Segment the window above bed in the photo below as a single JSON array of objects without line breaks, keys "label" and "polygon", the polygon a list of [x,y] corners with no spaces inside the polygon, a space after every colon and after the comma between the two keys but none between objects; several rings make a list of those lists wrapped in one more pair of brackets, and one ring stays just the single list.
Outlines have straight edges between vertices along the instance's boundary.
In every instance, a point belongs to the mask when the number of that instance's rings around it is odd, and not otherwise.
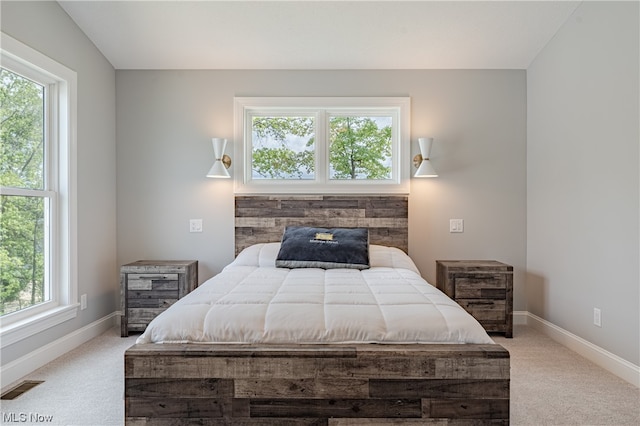
[{"label": "window above bed", "polygon": [[316,97],[254,98],[236,97],[235,102],[235,159],[235,192],[244,194],[279,193],[409,193],[409,133],[410,99],[406,97],[373,98],[359,97]]}]

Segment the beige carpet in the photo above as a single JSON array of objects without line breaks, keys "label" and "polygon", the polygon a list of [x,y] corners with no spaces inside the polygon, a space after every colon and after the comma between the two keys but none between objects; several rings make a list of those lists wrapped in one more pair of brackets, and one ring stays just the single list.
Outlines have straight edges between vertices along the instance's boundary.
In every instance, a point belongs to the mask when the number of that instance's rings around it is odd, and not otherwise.
[{"label": "beige carpet", "polygon": [[[69,352],[31,374],[25,379],[46,381],[13,400],[2,400],[0,424],[16,424],[100,426],[122,425],[124,417],[123,394],[124,372],[123,354],[126,349],[135,343],[136,337],[121,338],[117,327]],[[29,421],[12,423],[7,421],[7,413],[14,416],[25,415]],[[29,420],[33,414],[41,416],[53,416],[50,422],[43,421],[38,423]]]},{"label": "beige carpet", "polygon": [[511,425],[640,425],[640,390],[632,385],[585,359],[531,327],[519,326],[515,328],[513,340],[493,335],[494,340],[509,350],[511,357],[511,398],[510,411]]},{"label": "beige carpet", "polygon": [[[530,327],[517,326],[512,340],[494,336],[495,340],[511,352],[511,425],[640,425],[640,390],[591,363]],[[119,329],[114,328],[31,374],[27,379],[46,381],[14,400],[2,402],[0,424],[37,424],[95,426],[122,425],[124,416],[123,399],[123,351],[135,342],[135,337],[119,338]],[[19,421],[21,415],[44,419],[52,416],[52,421]],[[9,422],[12,415],[18,422]]]}]

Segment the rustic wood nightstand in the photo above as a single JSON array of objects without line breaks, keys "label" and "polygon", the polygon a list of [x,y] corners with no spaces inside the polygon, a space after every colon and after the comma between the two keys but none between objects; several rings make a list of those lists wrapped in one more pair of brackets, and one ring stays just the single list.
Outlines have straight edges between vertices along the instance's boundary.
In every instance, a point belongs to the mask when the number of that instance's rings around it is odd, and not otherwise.
[{"label": "rustic wood nightstand", "polygon": [[436,286],[460,305],[479,321],[487,332],[503,332],[507,338],[511,338],[513,330],[513,266],[492,260],[480,261],[460,260],[450,261],[437,260],[437,278]]},{"label": "rustic wood nightstand", "polygon": [[144,331],[150,321],[178,300],[196,288],[198,284],[198,261],[192,260],[171,261],[141,260],[121,266],[120,272],[121,292],[121,336],[126,337],[130,331]]}]

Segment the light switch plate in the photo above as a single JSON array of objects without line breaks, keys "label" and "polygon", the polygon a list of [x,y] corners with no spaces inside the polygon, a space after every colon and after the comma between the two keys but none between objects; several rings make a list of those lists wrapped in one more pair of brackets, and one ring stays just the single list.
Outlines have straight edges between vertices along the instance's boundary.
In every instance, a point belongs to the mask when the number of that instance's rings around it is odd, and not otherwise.
[{"label": "light switch plate", "polygon": [[190,224],[189,231],[192,233],[198,233],[202,232],[203,226],[203,220],[201,219],[192,219],[190,220]]},{"label": "light switch plate", "polygon": [[462,219],[450,219],[450,233],[460,233],[464,232],[464,220]]}]

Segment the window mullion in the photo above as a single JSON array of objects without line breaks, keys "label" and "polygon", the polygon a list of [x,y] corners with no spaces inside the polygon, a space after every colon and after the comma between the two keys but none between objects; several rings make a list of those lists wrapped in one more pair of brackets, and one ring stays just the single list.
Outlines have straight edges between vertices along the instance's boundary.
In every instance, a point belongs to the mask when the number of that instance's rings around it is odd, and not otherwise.
[{"label": "window mullion", "polygon": [[316,113],[316,148],[315,152],[316,160],[316,181],[323,184],[327,182],[328,176],[328,149],[327,114],[326,110],[318,110]]},{"label": "window mullion", "polygon": [[35,197],[51,197],[55,195],[55,191],[35,189],[24,188],[4,187],[0,187],[0,195],[16,196]]},{"label": "window mullion", "polygon": [[45,111],[44,123],[45,121],[44,144],[45,148],[44,155],[44,188],[47,190],[56,190],[57,186],[54,182],[55,171],[54,166],[55,160],[54,156],[56,152],[57,145],[55,143],[57,129],[55,125],[56,121],[55,112],[55,87],[53,83],[45,86],[44,96],[45,104],[44,113]]},{"label": "window mullion", "polygon": [[254,114],[249,113],[244,116],[244,131],[243,129],[244,136],[242,139],[242,143],[244,146],[243,152],[246,153],[241,160],[243,163],[242,169],[244,174],[243,179],[246,182],[252,182],[252,165],[253,161],[252,157],[254,144],[252,131],[253,127],[253,120]]},{"label": "window mullion", "polygon": [[55,233],[58,229],[54,225],[57,217],[56,213],[57,203],[57,195],[52,193],[52,196],[45,198],[44,226],[44,252],[44,300],[59,302],[59,292],[57,286],[53,284],[52,278],[55,272],[53,269],[58,262],[58,251],[54,249],[56,238]]},{"label": "window mullion", "polygon": [[52,83],[46,87],[45,98],[49,100],[46,105],[47,116],[44,118],[49,120],[47,128],[47,139],[45,157],[45,185],[51,195],[47,199],[45,214],[45,238],[44,247],[45,251],[44,276],[45,292],[48,292],[49,300],[64,304],[71,303],[69,299],[61,300],[62,293],[66,293],[61,285],[60,264],[63,258],[61,254],[60,235],[61,229],[59,205],[60,177],[61,168],[60,163],[61,153],[60,100],[59,92],[61,88],[59,83]]}]

